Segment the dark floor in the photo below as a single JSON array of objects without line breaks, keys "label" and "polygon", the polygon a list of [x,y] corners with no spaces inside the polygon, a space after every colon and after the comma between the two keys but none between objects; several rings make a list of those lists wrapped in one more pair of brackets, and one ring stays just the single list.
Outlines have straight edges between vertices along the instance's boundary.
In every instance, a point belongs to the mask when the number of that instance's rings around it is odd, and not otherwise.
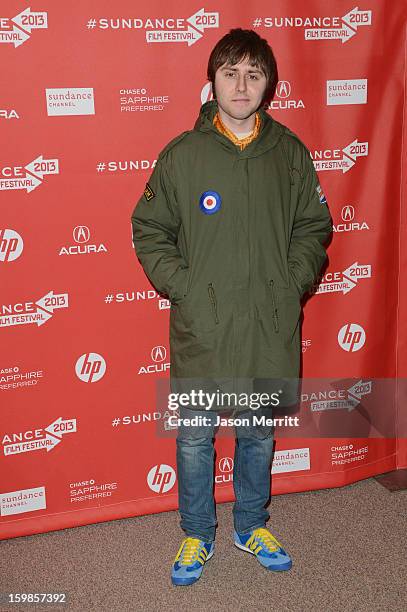
[{"label": "dark floor", "polygon": [[[232,540],[232,503],[217,504],[218,526],[214,556],[205,566],[201,579],[191,587],[173,587],[170,581],[170,567],[183,537],[177,511],[114,521],[1,541],[0,592],[66,592],[69,604],[55,606],[25,605],[24,609],[111,610],[201,610],[277,611],[303,612],[310,609],[327,612],[407,611],[406,511],[407,491],[391,492],[372,478],[342,488],[274,496],[269,507],[271,518],[268,525],[293,558],[293,568],[289,572],[273,573],[261,567],[255,557],[236,548]],[[17,606],[2,606],[1,611],[23,609]]]}]

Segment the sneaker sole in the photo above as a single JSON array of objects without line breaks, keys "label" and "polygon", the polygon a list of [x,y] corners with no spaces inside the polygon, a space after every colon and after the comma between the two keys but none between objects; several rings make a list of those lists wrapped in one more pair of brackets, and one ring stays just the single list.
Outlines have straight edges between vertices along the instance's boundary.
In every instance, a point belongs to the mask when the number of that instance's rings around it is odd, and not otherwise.
[{"label": "sneaker sole", "polygon": [[[259,560],[260,565],[266,569],[272,571],[286,571],[292,568],[292,561],[290,561],[285,564],[281,564],[278,566],[267,566],[263,565]],[[234,543],[236,547],[257,557],[253,551],[243,545],[238,543],[235,540]]]},{"label": "sneaker sole", "polygon": [[[201,578],[202,572],[201,573],[198,577],[184,578],[171,577],[172,583],[175,586],[187,586],[193,584]],[[214,547],[211,552],[212,553],[209,553],[202,568],[202,569],[209,559],[213,556],[214,552]]]}]

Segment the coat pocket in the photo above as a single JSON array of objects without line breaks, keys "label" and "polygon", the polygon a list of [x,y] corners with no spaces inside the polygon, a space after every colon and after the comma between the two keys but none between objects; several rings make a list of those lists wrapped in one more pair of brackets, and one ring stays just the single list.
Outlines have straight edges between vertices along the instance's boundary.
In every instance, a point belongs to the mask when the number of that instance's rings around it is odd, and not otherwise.
[{"label": "coat pocket", "polygon": [[301,299],[297,288],[291,282],[289,286],[278,285],[273,279],[269,279],[268,283],[271,294],[271,302],[273,310],[273,314],[274,328],[275,332],[279,334],[284,342],[291,342],[292,339],[297,329],[301,312]]},{"label": "coat pocket", "polygon": [[175,306],[176,310],[180,317],[186,330],[194,334],[200,332],[207,332],[215,330],[221,322],[219,304],[213,281],[192,288],[184,299]]},{"label": "coat pocket", "polygon": [[265,301],[258,303],[258,315],[260,326],[262,342],[267,346],[274,348],[277,346],[290,345],[298,340],[299,322],[301,311],[301,302],[297,289],[291,285],[287,286],[277,283],[274,279],[270,278],[265,281]]},{"label": "coat pocket", "polygon": [[277,303],[275,290],[274,285],[274,281],[275,280],[271,279],[268,282],[268,286],[270,290],[271,294],[272,304],[272,316],[274,328],[275,332],[278,333],[279,331],[279,319]]}]

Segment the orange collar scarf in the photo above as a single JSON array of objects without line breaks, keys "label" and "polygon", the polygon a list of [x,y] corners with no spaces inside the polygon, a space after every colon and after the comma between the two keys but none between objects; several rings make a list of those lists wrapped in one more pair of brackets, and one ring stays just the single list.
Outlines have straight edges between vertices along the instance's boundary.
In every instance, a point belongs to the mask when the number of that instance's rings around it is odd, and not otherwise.
[{"label": "orange collar scarf", "polygon": [[219,112],[217,112],[214,118],[213,123],[218,130],[227,137],[236,145],[242,150],[249,144],[258,136],[260,129],[261,124],[261,120],[260,116],[258,112],[256,112],[255,121],[255,126],[251,134],[246,137],[242,139],[237,138],[236,135],[225,126],[220,117]]}]

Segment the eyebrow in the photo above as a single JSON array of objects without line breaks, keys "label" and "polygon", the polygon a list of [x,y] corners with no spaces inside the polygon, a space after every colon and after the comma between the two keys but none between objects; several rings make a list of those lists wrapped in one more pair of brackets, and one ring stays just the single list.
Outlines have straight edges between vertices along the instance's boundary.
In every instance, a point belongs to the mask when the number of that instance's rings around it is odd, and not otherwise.
[{"label": "eyebrow", "polygon": [[[262,70],[257,69],[253,68],[248,70],[249,73],[255,73],[264,74]],[[222,69],[222,70],[237,71],[237,69],[230,66],[224,66]]]}]

